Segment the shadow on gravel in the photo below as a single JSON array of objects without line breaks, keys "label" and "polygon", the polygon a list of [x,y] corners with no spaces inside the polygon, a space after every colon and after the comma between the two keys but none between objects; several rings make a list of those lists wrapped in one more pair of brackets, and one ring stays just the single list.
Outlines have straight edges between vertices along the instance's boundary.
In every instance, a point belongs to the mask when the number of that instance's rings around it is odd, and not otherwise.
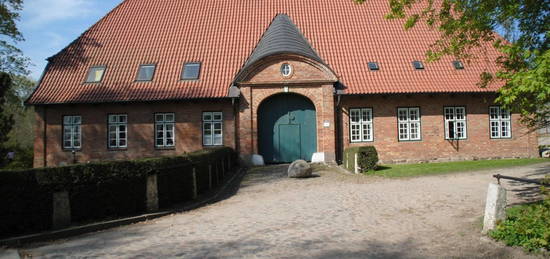
[{"label": "shadow on gravel", "polygon": [[[508,190],[518,197],[521,201],[512,204],[508,204],[511,206],[531,203],[539,201],[542,199],[540,186],[539,185],[521,182],[515,181],[509,181],[508,183],[509,187]],[[529,174],[525,175],[525,178],[542,181],[546,176],[546,175],[550,175],[550,166],[544,166],[534,170],[534,172]]]}]

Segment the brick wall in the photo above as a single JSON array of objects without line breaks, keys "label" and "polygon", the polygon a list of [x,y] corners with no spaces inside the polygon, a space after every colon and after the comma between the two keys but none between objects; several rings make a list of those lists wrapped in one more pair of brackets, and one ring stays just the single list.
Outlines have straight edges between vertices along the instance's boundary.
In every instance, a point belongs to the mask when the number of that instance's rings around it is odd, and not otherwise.
[{"label": "brick wall", "polygon": [[[62,146],[62,116],[67,115],[82,115],[82,148],[76,154],[77,161],[81,162],[120,159],[131,159],[180,154],[203,149],[202,140],[202,111],[222,111],[224,119],[223,129],[224,137],[224,145],[235,148],[235,121],[233,109],[230,100],[219,100],[206,101],[187,101],[164,103],[105,104],[89,105],[55,105],[44,107],[37,107],[36,111],[35,148],[35,158],[34,163],[35,167],[50,166],[55,166],[65,163],[72,163],[73,159],[71,150],[64,150]],[[155,149],[154,136],[154,113],[171,112],[175,113],[176,121],[175,133],[176,141],[174,149]],[[127,148],[120,150],[109,149],[107,145],[107,118],[109,114],[128,114],[128,144]]]},{"label": "brick wall", "polygon": [[[381,161],[385,163],[394,162],[408,162],[442,160],[486,159],[493,158],[529,157],[537,157],[537,139],[535,133],[528,133],[527,129],[519,124],[519,114],[512,114],[512,139],[491,139],[489,125],[489,106],[493,105],[494,95],[488,94],[423,94],[421,95],[388,95],[346,96],[342,97],[343,147],[362,145],[373,145],[377,148]],[[373,108],[374,141],[370,142],[350,143],[348,108],[365,107]],[[421,117],[422,141],[402,142],[398,141],[397,114],[397,107],[420,106]],[[443,111],[445,106],[465,106],[467,115],[467,139],[458,141],[445,140],[444,136],[445,132]]]},{"label": "brick wall", "polygon": [[[334,160],[335,148],[335,132],[333,83],[337,78],[324,66],[307,59],[291,55],[281,55],[264,60],[257,66],[252,68],[245,78],[240,82],[241,92],[239,118],[239,151],[243,159],[247,160],[249,155],[258,153],[258,120],[257,111],[262,102],[273,95],[282,94],[297,94],[309,99],[314,105],[316,110],[317,132],[317,152],[325,152],[328,156],[328,160]],[[283,63],[290,63],[293,68],[293,75],[285,78],[281,75],[280,68]],[[324,122],[329,122],[329,126],[325,127]],[[284,92],[286,86],[288,93]]]}]

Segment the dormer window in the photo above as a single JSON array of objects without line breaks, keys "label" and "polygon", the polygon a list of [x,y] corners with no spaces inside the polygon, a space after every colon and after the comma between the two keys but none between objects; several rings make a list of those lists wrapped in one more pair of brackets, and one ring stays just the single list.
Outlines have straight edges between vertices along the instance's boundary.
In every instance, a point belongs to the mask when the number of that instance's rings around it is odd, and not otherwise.
[{"label": "dormer window", "polygon": [[200,73],[201,63],[195,62],[191,63],[185,63],[184,66],[181,77],[182,80],[198,80],[199,78]]},{"label": "dormer window", "polygon": [[414,68],[418,70],[420,70],[424,69],[424,66],[422,62],[420,61],[413,61],[412,63]]},{"label": "dormer window", "polygon": [[97,83],[101,82],[105,73],[106,67],[104,66],[96,66],[90,68],[87,76],[86,83]]},{"label": "dormer window", "polygon": [[464,66],[462,62],[457,60],[455,61],[452,62],[452,63],[455,69],[460,70],[464,69]]},{"label": "dormer window", "polygon": [[152,64],[147,64],[149,65],[140,65],[136,81],[152,81],[153,79],[156,68],[156,65]]},{"label": "dormer window", "polygon": [[377,62],[368,62],[368,66],[369,70],[374,71],[379,70],[379,66]]}]

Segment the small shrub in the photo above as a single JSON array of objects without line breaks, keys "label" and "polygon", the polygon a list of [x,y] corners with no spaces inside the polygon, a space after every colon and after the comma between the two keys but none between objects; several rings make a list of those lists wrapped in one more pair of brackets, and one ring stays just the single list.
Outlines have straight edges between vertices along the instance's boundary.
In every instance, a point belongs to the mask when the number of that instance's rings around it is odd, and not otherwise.
[{"label": "small shrub", "polygon": [[[533,204],[517,206],[511,208],[507,210],[507,219],[497,225],[496,229],[488,233],[492,238],[503,241],[510,246],[520,246],[529,251],[536,251],[542,248],[550,251],[550,193],[547,188],[542,188],[542,192],[545,197],[543,201]],[[546,176],[546,182],[550,182],[550,177]]]},{"label": "small shrub", "polygon": [[357,164],[361,173],[367,173],[376,170],[378,161],[379,161],[377,150],[374,146],[363,146],[359,147],[353,147],[349,148],[344,151],[344,165],[349,171],[354,172],[355,170],[355,154],[357,154]]}]

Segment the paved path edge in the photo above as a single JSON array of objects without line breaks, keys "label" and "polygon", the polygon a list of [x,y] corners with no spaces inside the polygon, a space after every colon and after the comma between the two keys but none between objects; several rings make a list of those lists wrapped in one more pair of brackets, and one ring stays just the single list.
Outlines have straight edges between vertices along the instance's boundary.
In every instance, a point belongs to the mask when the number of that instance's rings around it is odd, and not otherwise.
[{"label": "paved path edge", "polygon": [[205,198],[182,207],[175,206],[171,209],[153,213],[144,214],[137,216],[130,217],[78,226],[69,227],[64,229],[48,231],[35,234],[14,237],[0,240],[0,247],[15,247],[30,243],[48,241],[76,236],[79,235],[98,231],[121,226],[128,225],[161,217],[171,214],[192,210],[209,204],[215,201],[233,184],[236,179],[240,178],[247,172],[247,168],[238,168],[236,173],[218,189]]}]

